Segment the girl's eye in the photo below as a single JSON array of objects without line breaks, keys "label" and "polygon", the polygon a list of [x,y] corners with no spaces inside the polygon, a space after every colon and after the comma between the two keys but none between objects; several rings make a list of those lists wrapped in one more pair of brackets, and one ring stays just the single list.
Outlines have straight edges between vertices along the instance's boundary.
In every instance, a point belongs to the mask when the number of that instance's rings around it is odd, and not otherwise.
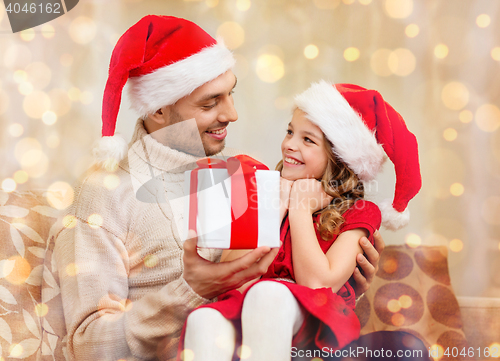
[{"label": "girl's eye", "polygon": [[293,134],[292,130],[289,129],[286,131],[288,135],[293,135]]},{"label": "girl's eye", "polygon": [[307,142],[311,142],[309,143],[315,144],[315,142],[310,139],[311,138],[306,137],[303,139]]}]

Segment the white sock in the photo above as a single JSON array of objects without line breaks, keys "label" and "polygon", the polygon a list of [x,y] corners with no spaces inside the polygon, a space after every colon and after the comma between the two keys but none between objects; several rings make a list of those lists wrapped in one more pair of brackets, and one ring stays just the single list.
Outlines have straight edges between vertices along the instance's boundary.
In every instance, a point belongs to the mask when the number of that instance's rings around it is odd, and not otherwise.
[{"label": "white sock", "polygon": [[[222,316],[219,311],[209,308],[201,308],[193,311],[188,317],[186,328],[184,345],[185,351],[185,360],[202,361],[231,361],[235,346],[235,341],[236,333],[232,323]],[[188,356],[193,351],[194,358]]]},{"label": "white sock", "polygon": [[267,281],[258,283],[249,290],[244,300],[242,312],[242,342],[241,359],[247,361],[291,361],[291,345],[293,336],[298,332],[304,320],[304,314],[297,301],[287,287],[277,282]]}]

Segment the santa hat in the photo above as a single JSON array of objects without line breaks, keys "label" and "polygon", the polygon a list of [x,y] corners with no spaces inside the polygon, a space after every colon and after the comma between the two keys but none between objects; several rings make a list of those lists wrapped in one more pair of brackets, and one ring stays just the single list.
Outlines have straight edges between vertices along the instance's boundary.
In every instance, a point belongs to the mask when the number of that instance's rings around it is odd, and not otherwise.
[{"label": "santa hat", "polygon": [[304,92],[295,97],[295,105],[307,114],[307,118],[320,128],[333,145],[332,151],[356,173],[362,181],[369,181],[374,179],[380,170],[386,153],[395,166],[396,182],[394,199],[381,202],[380,207],[383,225],[389,229],[395,230],[408,225],[409,218],[408,202],[417,194],[421,187],[421,180],[417,142],[415,137],[407,128],[403,119],[382,97],[377,91],[350,84],[339,84],[333,85],[323,81],[314,84]]},{"label": "santa hat", "polygon": [[129,81],[129,93],[132,107],[139,115],[144,116],[155,112],[162,107],[173,104],[199,87],[231,69],[235,62],[233,55],[221,41],[217,41],[197,25],[185,19],[168,16],[158,16],[150,15],[143,18],[124,33],[117,43],[113,51],[110,64],[109,74],[104,93],[102,115],[102,137],[94,151],[95,159],[106,168],[124,158],[127,148],[125,140],[114,133],[121,100],[123,87]]}]

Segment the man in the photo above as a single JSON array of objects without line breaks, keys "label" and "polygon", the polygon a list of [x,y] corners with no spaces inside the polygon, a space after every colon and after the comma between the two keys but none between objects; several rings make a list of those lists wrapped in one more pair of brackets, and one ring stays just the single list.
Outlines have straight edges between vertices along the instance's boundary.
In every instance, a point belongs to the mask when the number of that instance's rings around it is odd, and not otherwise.
[{"label": "man", "polygon": [[[182,244],[177,224],[183,216],[176,201],[183,193],[183,171],[190,169],[200,156],[219,154],[223,150],[228,124],[238,119],[231,95],[237,81],[231,70],[234,60],[231,53],[196,25],[186,20],[171,17],[147,16],[129,29],[120,39],[113,52],[103,105],[103,137],[95,152],[101,166],[92,170],[76,188],[74,205],[68,210],[69,220],[57,235],[54,250],[68,335],[68,352],[71,358],[79,360],[175,359],[180,331],[190,311],[219,295],[263,274],[278,251],[262,246],[231,262],[219,263],[221,250],[207,249],[197,250],[195,238]],[[137,123],[128,154],[124,140],[114,135],[122,90],[128,79],[132,106],[143,118]],[[354,274],[360,294],[367,289],[378,263],[378,253],[365,238],[360,241],[368,260],[361,255],[358,260],[367,280],[358,269]],[[151,188],[145,183],[145,179],[162,179]],[[379,238],[379,252],[383,247],[383,241]]]}]

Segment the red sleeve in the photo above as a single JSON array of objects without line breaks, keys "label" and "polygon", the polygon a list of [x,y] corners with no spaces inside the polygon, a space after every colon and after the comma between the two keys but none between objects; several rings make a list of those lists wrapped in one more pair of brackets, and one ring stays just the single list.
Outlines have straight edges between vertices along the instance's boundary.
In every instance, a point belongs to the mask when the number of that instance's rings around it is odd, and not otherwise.
[{"label": "red sleeve", "polygon": [[368,238],[373,245],[373,233],[380,228],[381,222],[381,213],[377,205],[369,201],[363,200],[359,200],[343,214],[345,221],[341,226],[340,233],[357,228],[362,228],[367,230],[369,234]]}]

